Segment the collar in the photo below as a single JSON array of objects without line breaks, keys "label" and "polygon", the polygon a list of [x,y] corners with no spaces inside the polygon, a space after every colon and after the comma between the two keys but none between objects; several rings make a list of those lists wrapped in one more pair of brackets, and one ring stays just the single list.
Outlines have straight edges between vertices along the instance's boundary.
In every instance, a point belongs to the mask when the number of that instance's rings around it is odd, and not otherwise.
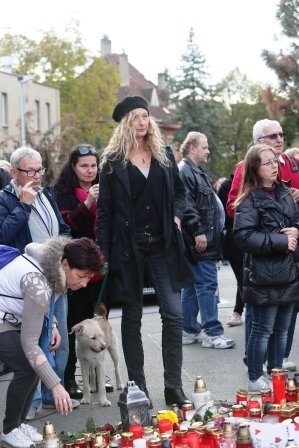
[{"label": "collar", "polygon": [[283,164],[284,166],[285,164],[285,160],[282,155],[281,153],[278,158],[279,162]]}]

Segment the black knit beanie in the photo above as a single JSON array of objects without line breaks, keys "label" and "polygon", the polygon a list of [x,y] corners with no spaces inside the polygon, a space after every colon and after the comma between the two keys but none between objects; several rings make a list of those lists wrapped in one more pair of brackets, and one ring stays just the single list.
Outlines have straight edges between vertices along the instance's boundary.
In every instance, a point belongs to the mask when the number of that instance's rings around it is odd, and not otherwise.
[{"label": "black knit beanie", "polygon": [[148,104],[147,102],[143,97],[139,96],[127,96],[129,97],[125,97],[122,101],[117,104],[113,112],[112,117],[114,121],[119,122],[121,121],[123,117],[131,111],[138,108],[142,108],[149,112],[148,108]]}]

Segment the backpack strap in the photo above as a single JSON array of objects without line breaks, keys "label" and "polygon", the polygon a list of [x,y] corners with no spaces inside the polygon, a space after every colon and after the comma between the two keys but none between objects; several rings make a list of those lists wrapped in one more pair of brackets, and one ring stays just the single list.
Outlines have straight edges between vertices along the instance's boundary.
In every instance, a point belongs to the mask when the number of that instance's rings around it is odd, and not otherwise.
[{"label": "backpack strap", "polygon": [[299,171],[299,167],[294,157],[291,157],[286,154],[283,155],[289,160],[287,161],[289,161],[293,172],[297,172]]}]

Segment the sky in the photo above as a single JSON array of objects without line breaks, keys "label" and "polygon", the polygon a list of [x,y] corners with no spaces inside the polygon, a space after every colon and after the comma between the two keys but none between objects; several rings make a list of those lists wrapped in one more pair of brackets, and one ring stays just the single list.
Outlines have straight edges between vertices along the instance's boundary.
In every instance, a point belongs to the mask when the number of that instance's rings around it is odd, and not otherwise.
[{"label": "sky", "polygon": [[278,51],[282,48],[282,42],[279,36],[281,31],[280,25],[275,16],[278,0],[123,0],[52,0],[47,3],[39,0],[18,0],[17,2],[7,1],[0,19],[0,38],[5,32],[22,33],[32,37],[37,29],[48,30],[52,28],[60,34],[71,21],[78,21],[78,28],[83,38],[84,45],[91,51],[92,55],[100,55],[100,41],[105,33],[111,41],[113,53],[125,52],[128,56],[129,62],[149,80],[157,84],[157,74],[167,69],[171,75],[175,76],[181,63],[181,57],[185,52],[190,29],[194,29],[195,41],[206,60],[206,70],[210,75],[211,83],[218,82],[236,67],[253,82],[276,85],[277,79],[273,71],[267,68],[260,55],[263,49]]}]

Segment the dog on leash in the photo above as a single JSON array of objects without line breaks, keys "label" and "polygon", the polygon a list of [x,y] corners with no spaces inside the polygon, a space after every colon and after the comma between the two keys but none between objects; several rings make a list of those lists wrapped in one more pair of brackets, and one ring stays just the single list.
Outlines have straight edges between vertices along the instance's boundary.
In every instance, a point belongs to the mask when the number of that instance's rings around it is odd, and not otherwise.
[{"label": "dog on leash", "polygon": [[[106,351],[108,351],[114,364],[116,383],[117,389],[123,389],[123,384],[121,379],[119,367],[118,344],[116,335],[107,319],[105,315],[97,315],[91,319],[86,319],[72,327],[71,333],[75,332],[76,338],[76,353],[80,364],[83,383],[83,397],[80,403],[85,404],[90,403],[90,392],[98,390],[98,403],[102,406],[110,406],[111,402],[107,399],[105,385],[105,357]],[[95,386],[97,381],[98,388]]]}]

